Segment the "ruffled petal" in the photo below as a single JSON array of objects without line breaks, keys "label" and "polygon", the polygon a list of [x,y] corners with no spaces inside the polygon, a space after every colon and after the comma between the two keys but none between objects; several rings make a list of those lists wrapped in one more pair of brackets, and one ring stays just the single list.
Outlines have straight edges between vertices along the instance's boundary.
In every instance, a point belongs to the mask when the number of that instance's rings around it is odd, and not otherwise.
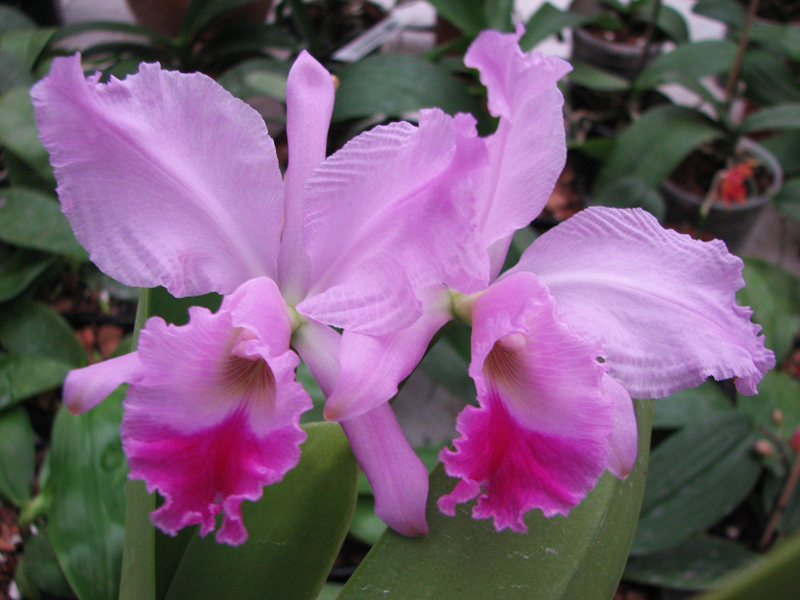
[{"label": "ruffled petal", "polygon": [[465,55],[465,64],[480,71],[481,80],[487,88],[490,113],[501,118],[497,131],[486,139],[490,165],[478,188],[478,221],[486,249],[516,230],[529,224],[543,209],[564,166],[566,158],[566,146],[563,113],[563,98],[555,83],[572,68],[566,61],[534,52],[527,54],[521,51],[517,42],[523,33],[521,29],[515,34],[505,34],[494,31],[485,31],[478,36]]},{"label": "ruffled petal", "polygon": [[385,403],[366,414],[341,423],[355,456],[370,482],[375,498],[375,513],[392,529],[405,536],[419,536],[428,532],[425,510],[428,491],[428,474],[427,470],[406,439],[389,404]]},{"label": "ruffled petal", "polygon": [[209,292],[230,293],[244,281],[260,275],[276,276],[281,223],[283,186],[273,144],[259,114],[204,75],[161,70],[157,65],[141,65],[139,73],[120,81],[114,78],[107,84],[98,83],[97,78],[84,79],[79,56],[55,59],[50,74],[31,90],[39,129],[55,170],[62,207],[80,241],[90,253],[91,259],[106,273],[128,285],[146,287],[163,285],[175,296],[197,295]]},{"label": "ruffled petal", "polygon": [[82,368],[70,371],[64,383],[63,396],[65,405],[72,414],[80,414],[94,408],[118,387],[124,383],[135,383],[143,376],[143,369],[137,353],[133,352],[119,357]]},{"label": "ruffled petal", "polygon": [[[472,177],[485,163],[485,146],[476,136],[473,119],[465,115],[453,118],[435,109],[421,111],[419,128],[403,122],[379,127],[357,137],[323,163],[310,178],[307,186],[304,243],[313,263],[309,298],[297,306],[297,310],[316,320],[369,335],[380,335],[409,326],[421,315],[413,290],[441,283],[468,294],[483,288],[488,283],[489,263],[474,222]],[[401,318],[397,307],[412,311],[410,318]]]},{"label": "ruffled petal", "polygon": [[215,529],[215,515],[224,509],[224,518],[216,540],[233,545],[241,544],[247,537],[239,507],[241,501],[261,498],[263,486],[279,481],[299,461],[299,446],[306,437],[298,425],[299,415],[311,407],[311,398],[294,378],[299,359],[289,348],[290,329],[286,316],[287,309],[274,283],[265,277],[245,283],[232,295],[225,298],[217,314],[196,306],[190,309],[190,323],[180,327],[168,325],[159,318],[151,318],[141,333],[138,352],[145,373],[142,379],[129,387],[122,427],[123,446],[131,466],[130,478],[144,479],[150,492],[156,489],[165,497],[165,503],[151,515],[154,523],[170,535],[186,525],[199,524],[201,536]]},{"label": "ruffled petal", "polygon": [[302,246],[303,209],[302,200],[305,183],[315,168],[325,159],[328,130],[334,102],[334,87],[331,74],[306,51],[302,51],[295,61],[288,76],[286,93],[287,107],[287,130],[289,161],[285,179],[285,197],[284,226],[281,244],[280,267],[280,287],[288,301],[295,303],[301,300],[306,291],[310,269],[310,261]]},{"label": "ruffled petal", "polygon": [[340,355],[341,370],[337,386],[327,400],[324,417],[331,420],[341,421],[360,416],[397,395],[399,383],[408,377],[423,357],[427,348],[437,331],[452,318],[449,293],[443,285],[420,291],[424,308],[422,317],[411,326],[393,333],[378,337],[343,331]]},{"label": "ruffled petal", "polygon": [[472,310],[473,326],[471,375],[476,383],[480,407],[467,407],[458,417],[457,428],[462,436],[454,441],[455,451],[445,448],[440,455],[447,473],[462,480],[453,493],[439,499],[440,511],[453,515],[455,504],[480,496],[472,514],[476,518],[494,517],[495,528],[526,532],[523,516],[529,509],[540,508],[546,516],[569,513],[591,490],[606,467],[613,408],[611,400],[603,394],[602,383],[604,369],[597,359],[600,346],[576,335],[556,319],[554,303],[545,286],[531,274],[522,273],[496,283],[475,301]]},{"label": "ruffled petal", "polygon": [[611,376],[624,385],[634,398],[660,398],[683,388],[697,386],[710,376],[720,380],[736,377],[737,390],[745,394],[756,394],[756,384],[776,361],[758,334],[761,328],[750,321],[752,311],[736,304],[736,291],[744,285],[741,260],[729,253],[721,241],[701,242],[661,227],[653,216],[639,209],[625,210],[594,208],[583,211],[537,239],[510,272],[533,271],[549,288],[558,305],[559,317],[575,329],[601,341]]},{"label": "ruffled petal", "polygon": [[621,479],[625,479],[634,467],[638,452],[638,432],[636,418],[633,403],[630,396],[625,388],[606,373],[603,378],[602,385],[604,395],[613,400],[612,429],[609,439],[609,454],[607,468],[612,474]]}]

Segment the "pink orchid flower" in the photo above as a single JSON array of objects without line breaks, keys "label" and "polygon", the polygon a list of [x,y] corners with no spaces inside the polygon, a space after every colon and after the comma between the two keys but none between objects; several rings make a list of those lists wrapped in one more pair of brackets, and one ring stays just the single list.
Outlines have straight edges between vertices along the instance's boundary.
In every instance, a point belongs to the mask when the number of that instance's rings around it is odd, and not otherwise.
[{"label": "pink orchid flower", "polygon": [[[468,406],[458,417],[455,450],[444,449],[440,456],[449,475],[461,479],[453,492],[439,499],[439,510],[452,516],[456,505],[478,497],[474,518],[493,518],[496,528],[525,531],[524,513],[538,507],[547,516],[569,513],[590,491],[606,468],[622,479],[631,471],[637,454],[637,429],[631,398],[658,398],[701,383],[707,378],[734,378],[739,392],[754,395],[760,377],[776,363],[748,309],[736,306],[735,292],[744,285],[741,260],[729,254],[723,242],[704,243],[662,228],[652,216],[640,210],[587,209],[535,240],[514,268],[496,279],[514,231],[528,224],[543,208],[564,163],[566,153],[561,96],[554,84],[570,67],[558,59],[523,53],[517,43],[522,33],[483,32],[468,50],[464,63],[478,69],[487,88],[490,112],[501,120],[497,132],[484,140],[490,160],[483,170],[470,174],[477,197],[477,224],[495,283],[467,298],[441,285],[425,289],[423,317],[410,327],[382,336],[343,332],[341,374],[326,407],[326,416],[347,423],[391,398],[425,352],[435,332],[450,319],[459,318],[473,325],[470,373],[477,385],[479,407]],[[371,373],[359,370],[357,361],[370,356],[376,367]],[[402,459],[391,455],[382,457],[390,473]]]},{"label": "pink orchid flower", "polygon": [[[488,160],[469,116],[450,117],[437,109],[421,111],[419,127],[399,122],[363,133],[326,160],[325,147],[335,92],[330,74],[306,52],[293,65],[287,83],[287,129],[290,163],[282,179],[272,141],[259,114],[204,75],[164,71],[157,65],[142,65],[138,74],[104,84],[95,76],[85,80],[79,56],[55,59],[50,74],[32,89],[38,127],[54,167],[62,206],[78,237],[100,269],[129,286],[165,286],[175,297],[215,292],[226,295],[218,313],[192,307],[189,324],[177,327],[153,316],[142,331],[137,352],[71,372],[65,384],[65,404],[75,414],[91,409],[122,383],[129,383],[121,433],[132,476],[163,495],[166,502],[151,515],[155,524],[170,535],[186,525],[201,524],[201,536],[215,529],[215,515],[225,513],[216,540],[236,546],[247,538],[240,511],[241,500],[258,500],[264,486],[277,481],[298,462],[304,434],[297,421],[312,401],[294,376],[300,353],[327,394],[334,390],[339,374],[340,334],[330,326],[365,335],[389,335],[415,323],[424,312],[418,291],[443,283],[466,294],[484,288],[490,269],[476,228],[468,174]],[[427,471],[406,441],[388,404],[383,403],[347,422],[345,430],[377,494],[379,515],[396,530],[410,536],[426,532]],[[373,456],[397,456],[396,466],[388,476]],[[373,364],[364,361],[359,368],[372,372]]]}]

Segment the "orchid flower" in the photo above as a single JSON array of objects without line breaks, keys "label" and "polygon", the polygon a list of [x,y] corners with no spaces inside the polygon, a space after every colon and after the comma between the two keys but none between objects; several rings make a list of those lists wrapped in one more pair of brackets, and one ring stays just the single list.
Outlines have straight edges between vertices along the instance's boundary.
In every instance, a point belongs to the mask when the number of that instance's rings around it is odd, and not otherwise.
[{"label": "orchid flower", "polygon": [[[637,453],[637,432],[632,398],[656,398],[702,383],[706,378],[735,379],[738,391],[754,395],[758,381],[776,363],[748,309],[736,306],[735,292],[744,285],[741,260],[729,254],[723,242],[701,242],[662,228],[652,216],[640,210],[586,209],[536,240],[513,269],[496,278],[515,229],[525,226],[542,210],[562,168],[566,152],[561,110],[563,99],[554,84],[570,67],[561,60],[522,52],[517,45],[523,30],[513,33],[483,32],[468,50],[464,63],[478,69],[488,92],[489,110],[500,120],[497,132],[484,140],[490,160],[483,170],[471,174],[476,195],[477,223],[494,282],[483,290],[464,297],[443,285],[426,289],[424,317],[408,328],[382,336],[343,332],[340,379],[326,406],[326,416],[347,423],[391,398],[424,352],[437,329],[454,317],[473,325],[470,372],[477,385],[479,407],[467,406],[457,419],[459,438],[439,455],[449,475],[460,479],[453,492],[439,499],[440,511],[453,515],[457,504],[479,497],[472,516],[494,519],[495,528],[525,531],[524,513],[538,507],[547,516],[566,514],[586,496],[606,468],[621,479],[632,469]],[[362,372],[351,359],[369,356],[377,363],[374,374]],[[387,472],[397,467],[400,456],[387,456]]]},{"label": "orchid flower", "polygon": [[[304,435],[298,418],[312,403],[294,376],[300,353],[325,392],[331,393],[339,377],[340,335],[332,326],[361,335],[385,336],[414,324],[422,317],[425,289],[442,284],[469,294],[486,286],[490,268],[475,225],[468,174],[489,160],[468,116],[453,118],[436,109],[421,111],[419,127],[399,122],[363,133],[326,160],[325,148],[334,95],[331,75],[305,51],[292,67],[287,84],[288,171],[282,179],[272,141],[259,114],[204,75],[175,73],[148,64],[123,81],[84,77],[79,56],[55,59],[50,74],[32,89],[38,127],[54,168],[62,207],[80,241],[101,270],[129,286],[163,286],[176,297],[217,292],[225,296],[217,314],[194,306],[187,326],[173,326],[154,316],[145,323],[136,352],[71,372],[65,384],[65,404],[75,414],[91,409],[122,383],[129,383],[121,432],[131,474],[164,496],[165,503],[151,515],[154,523],[168,534],[197,523],[203,536],[215,529],[215,515],[225,513],[216,540],[236,546],[247,538],[240,510],[241,501],[259,499],[263,486],[280,480],[298,461]],[[409,536],[426,532],[427,471],[404,438],[390,407],[383,403],[347,422],[345,430],[380,500],[377,512],[391,527]],[[374,457],[390,455],[401,459],[388,477]]]}]

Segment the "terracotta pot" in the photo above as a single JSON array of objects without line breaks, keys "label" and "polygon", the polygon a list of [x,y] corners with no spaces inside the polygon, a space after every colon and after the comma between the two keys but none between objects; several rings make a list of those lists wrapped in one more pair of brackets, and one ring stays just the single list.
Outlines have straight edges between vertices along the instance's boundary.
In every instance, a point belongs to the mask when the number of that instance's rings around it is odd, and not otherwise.
[{"label": "terracotta pot", "polygon": [[[191,0],[126,0],[138,23],[165,35],[177,38],[180,32],[180,26],[185,12]],[[226,13],[220,18],[227,20],[264,21],[271,5],[271,0],[255,0],[255,1],[237,8]]]},{"label": "terracotta pot", "polygon": [[601,39],[584,28],[577,28],[573,30],[572,49],[572,59],[587,63],[629,80],[633,80],[641,68],[662,52],[663,42],[654,41],[649,47],[647,59],[642,64],[643,46],[625,44]]},{"label": "terracotta pot", "polygon": [[[702,227],[703,231],[725,242],[730,251],[734,252],[741,246],[761,212],[783,184],[783,172],[777,159],[763,147],[749,139],[741,139],[738,146],[738,151],[754,158],[769,171],[773,178],[771,185],[757,197],[750,198],[743,204],[734,204],[729,208],[719,203],[714,203]],[[700,216],[699,212],[704,198],[682,188],[668,178],[661,186],[661,192],[666,204],[665,222],[677,225],[688,223],[695,228],[699,226]]]}]

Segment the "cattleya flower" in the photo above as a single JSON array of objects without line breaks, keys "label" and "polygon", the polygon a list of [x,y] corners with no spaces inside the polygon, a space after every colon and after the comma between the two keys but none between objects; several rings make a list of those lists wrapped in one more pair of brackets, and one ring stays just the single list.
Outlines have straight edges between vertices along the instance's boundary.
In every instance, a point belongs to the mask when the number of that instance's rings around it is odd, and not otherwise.
[{"label": "cattleya flower", "polygon": [[[513,269],[496,278],[514,230],[529,223],[543,208],[565,161],[565,144],[561,108],[563,100],[554,83],[570,68],[562,60],[521,53],[517,43],[522,31],[515,34],[483,32],[467,52],[464,63],[478,69],[487,88],[490,112],[501,120],[497,132],[485,140],[490,160],[483,169],[471,172],[482,242],[491,261],[493,283],[482,291],[465,296],[442,285],[426,289],[423,318],[404,330],[381,336],[345,331],[342,338],[341,375],[325,409],[328,417],[346,422],[374,409],[396,393],[398,383],[412,371],[437,329],[452,317],[472,324],[472,360],[469,371],[476,383],[479,407],[469,406],[458,416],[455,450],[445,448],[440,455],[448,475],[461,479],[452,493],[439,499],[439,509],[452,516],[456,504],[478,497],[473,517],[494,519],[495,528],[525,531],[524,513],[538,507],[547,516],[569,513],[590,491],[606,468],[622,479],[632,470],[637,450],[637,429],[631,398],[659,398],[706,380],[735,378],[738,391],[754,395],[760,377],[776,363],[748,309],[736,306],[735,292],[744,285],[741,260],[729,254],[723,242],[701,242],[663,228],[644,210],[586,209],[534,241]],[[369,356],[378,364],[372,372],[363,372],[352,358]],[[400,456],[386,456],[387,471],[397,467]]]},{"label": "cattleya flower", "polygon": [[[399,122],[362,134],[326,160],[324,151],[335,92],[330,74],[306,52],[299,55],[287,81],[287,130],[291,163],[282,179],[273,143],[259,114],[204,75],[168,72],[155,65],[142,65],[138,74],[103,84],[96,75],[85,80],[79,56],[55,59],[50,73],[32,91],[38,127],[54,167],[63,209],[79,239],[100,269],[128,286],[164,286],[176,297],[216,292],[225,295],[218,313],[192,307],[189,324],[177,327],[153,316],[141,332],[137,352],[71,372],[65,384],[65,405],[76,414],[93,408],[121,383],[129,383],[121,432],[131,474],[164,496],[166,502],[151,515],[154,523],[170,535],[186,525],[199,524],[202,536],[215,529],[215,515],[225,512],[217,540],[236,545],[247,539],[239,505],[243,499],[254,500],[297,463],[304,434],[297,421],[312,401],[294,376],[300,353],[325,392],[332,392],[339,374],[340,334],[331,326],[365,335],[388,335],[414,324],[424,312],[418,291],[443,283],[468,294],[484,287],[490,267],[475,227],[467,174],[486,161],[484,146],[477,140],[471,116],[450,117],[437,109],[421,111],[419,127]],[[378,496],[377,513],[392,527],[408,536],[424,533],[427,471],[406,441],[388,404],[383,403],[342,425]],[[379,457],[390,454],[400,460],[388,474]]]}]

